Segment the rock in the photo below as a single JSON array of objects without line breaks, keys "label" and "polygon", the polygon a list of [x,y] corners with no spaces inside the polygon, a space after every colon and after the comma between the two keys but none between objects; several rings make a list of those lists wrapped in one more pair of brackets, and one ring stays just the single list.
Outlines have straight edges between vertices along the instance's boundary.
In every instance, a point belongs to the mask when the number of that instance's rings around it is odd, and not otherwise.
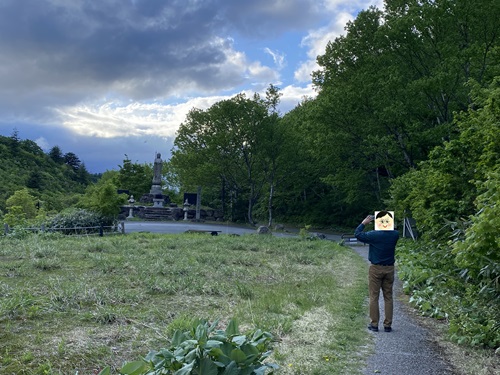
[{"label": "rock", "polygon": [[280,224],[276,224],[275,226],[275,230],[278,231],[284,231],[285,228],[284,225]]},{"label": "rock", "polygon": [[257,234],[271,234],[271,233],[270,229],[266,226],[259,226],[257,230]]},{"label": "rock", "polygon": [[326,240],[326,235],[321,233],[311,233],[311,238],[324,240],[325,238]]}]

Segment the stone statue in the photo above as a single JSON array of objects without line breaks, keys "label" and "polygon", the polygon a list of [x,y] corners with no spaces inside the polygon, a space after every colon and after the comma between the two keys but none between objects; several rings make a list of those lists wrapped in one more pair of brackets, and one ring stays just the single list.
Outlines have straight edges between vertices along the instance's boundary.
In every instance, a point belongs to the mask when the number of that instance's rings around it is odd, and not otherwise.
[{"label": "stone statue", "polygon": [[155,199],[160,199],[160,197],[155,197],[158,196],[162,196],[161,179],[162,161],[160,152],[159,154],[158,152],[154,161],[153,172],[152,189],[151,187],[150,194],[154,196],[152,197]]},{"label": "stone statue", "polygon": [[161,185],[161,181],[162,163],[161,155],[162,154],[158,153],[156,154],[156,158],[154,161],[153,171],[154,173],[153,178],[153,182],[152,180],[153,185]]},{"label": "stone statue", "polygon": [[143,194],[139,202],[146,203],[153,203],[153,208],[162,208],[164,203],[170,203],[169,195],[164,195],[162,189],[162,164],[163,164],[160,153],[156,153],[156,157],[154,161],[153,168],[153,176],[151,189],[149,194]]}]

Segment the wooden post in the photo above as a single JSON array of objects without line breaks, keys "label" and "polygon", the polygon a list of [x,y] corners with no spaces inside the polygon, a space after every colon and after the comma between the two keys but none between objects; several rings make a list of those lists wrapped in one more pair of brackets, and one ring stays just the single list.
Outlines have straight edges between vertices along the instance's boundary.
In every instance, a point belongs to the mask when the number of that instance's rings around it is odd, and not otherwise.
[{"label": "wooden post", "polygon": [[4,226],[4,233],[6,236],[9,232],[9,227],[7,223],[5,223]]},{"label": "wooden post", "polygon": [[196,209],[196,221],[198,221],[200,220],[201,202],[201,186],[198,186],[197,192]]}]

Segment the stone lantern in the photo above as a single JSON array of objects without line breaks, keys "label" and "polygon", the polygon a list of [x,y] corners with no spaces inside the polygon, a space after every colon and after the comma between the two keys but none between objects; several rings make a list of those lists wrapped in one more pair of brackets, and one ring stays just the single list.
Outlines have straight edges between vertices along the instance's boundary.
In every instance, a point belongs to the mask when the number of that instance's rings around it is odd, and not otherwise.
[{"label": "stone lantern", "polygon": [[128,201],[129,203],[129,217],[128,215],[127,219],[132,219],[133,217],[133,209],[135,201],[133,195],[131,195]]},{"label": "stone lantern", "polygon": [[189,204],[187,199],[186,199],[183,205],[184,216],[184,220],[187,221],[188,219],[188,212],[190,204]]}]

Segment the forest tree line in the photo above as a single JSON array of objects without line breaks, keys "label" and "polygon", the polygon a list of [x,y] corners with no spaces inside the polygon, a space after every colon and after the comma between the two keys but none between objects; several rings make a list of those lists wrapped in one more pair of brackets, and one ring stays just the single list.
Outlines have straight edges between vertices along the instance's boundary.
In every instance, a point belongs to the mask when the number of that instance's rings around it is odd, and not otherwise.
[{"label": "forest tree line", "polygon": [[[282,117],[277,111],[280,95],[278,87],[270,85],[265,97],[240,95],[215,104],[207,110],[193,109],[181,125],[176,137],[171,164],[182,190],[191,190],[203,185],[206,204],[224,207],[229,218],[251,223],[272,218],[321,225],[345,226],[357,223],[366,213],[383,208],[397,209],[399,219],[412,207],[409,201],[400,196],[394,201],[391,186],[407,175],[415,176],[435,150],[459,139],[464,127],[460,114],[478,110],[485,104],[476,97],[480,88],[487,90],[480,95],[493,95],[496,77],[500,76],[500,39],[499,24],[500,6],[496,1],[476,0],[472,1],[386,1],[385,10],[371,8],[361,12],[354,21],[347,24],[345,35],[329,43],[324,55],[317,57],[321,69],[312,74],[318,96],[305,100]],[[472,214],[473,198],[468,199],[453,216]],[[454,192],[450,192],[449,201],[463,199]],[[475,186],[461,186],[459,190],[470,188],[475,195]],[[442,217],[447,217],[447,208],[443,206]],[[417,208],[414,214],[422,216]]]}]

